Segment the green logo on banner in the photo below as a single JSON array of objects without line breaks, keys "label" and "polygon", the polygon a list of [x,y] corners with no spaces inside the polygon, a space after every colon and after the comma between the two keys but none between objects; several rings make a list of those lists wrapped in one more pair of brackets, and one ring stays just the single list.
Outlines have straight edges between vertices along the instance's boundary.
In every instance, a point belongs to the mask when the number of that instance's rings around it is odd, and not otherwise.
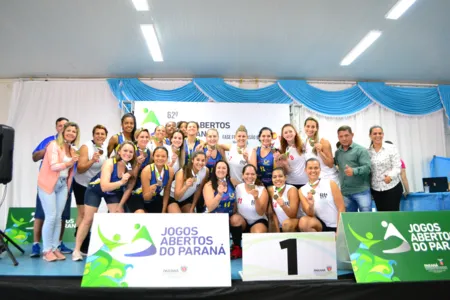
[{"label": "green logo on banner", "polygon": [[[146,226],[141,226],[140,224],[136,224],[134,229],[138,231],[130,241],[124,241],[120,234],[113,235],[112,239],[107,238],[102,232],[99,225],[97,231],[98,237],[103,245],[94,253],[87,258],[81,286],[86,287],[127,287],[126,276],[128,270],[133,268],[132,259],[138,257],[151,256],[157,254],[157,249],[153,242]],[[91,240],[95,240],[94,235]],[[135,250],[138,247],[138,251]]]},{"label": "green logo on banner", "polygon": [[343,225],[351,263],[357,282],[382,282],[431,280],[450,279],[450,275],[444,262],[450,259],[450,212],[406,212],[384,213],[380,212],[374,213],[342,213],[340,229]]},{"label": "green logo on banner", "polygon": [[[33,230],[35,218],[34,219],[35,208],[10,208],[8,214],[7,222],[5,232],[12,240],[21,245],[32,244],[34,235]],[[75,240],[74,234],[76,225],[75,221],[77,216],[77,208],[71,208],[71,218],[66,221],[66,225],[64,234],[63,239],[64,242],[74,242]]]},{"label": "green logo on banner", "polygon": [[143,111],[145,115],[144,119],[141,124],[141,126],[146,128],[150,130],[154,130],[156,127],[160,125],[160,123],[154,111],[147,109],[149,108],[144,108]]}]

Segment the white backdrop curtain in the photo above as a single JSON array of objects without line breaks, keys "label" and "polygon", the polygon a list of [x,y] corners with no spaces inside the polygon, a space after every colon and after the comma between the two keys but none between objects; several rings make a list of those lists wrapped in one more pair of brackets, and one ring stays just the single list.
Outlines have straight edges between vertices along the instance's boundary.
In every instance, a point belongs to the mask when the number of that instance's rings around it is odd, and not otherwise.
[{"label": "white backdrop curtain", "polygon": [[[118,103],[112,94],[106,80],[94,80],[90,81],[29,81],[25,82],[19,81],[14,84],[7,124],[15,129],[13,180],[9,183],[5,203],[1,206],[0,217],[0,229],[4,226],[6,222],[8,207],[35,207],[37,179],[39,164],[32,161],[32,152],[39,143],[46,137],[55,133],[55,122],[58,117],[65,117],[77,123],[80,127],[80,143],[92,139],[92,128],[97,124],[103,124],[109,131],[108,139],[112,135],[120,131],[120,121],[121,113],[118,107]],[[72,206],[76,204],[73,199]]]},{"label": "white backdrop curtain", "polygon": [[379,125],[383,127],[384,131],[384,140],[392,141],[397,147],[399,151],[401,159],[405,162],[410,191],[423,191],[422,178],[430,175],[430,168],[429,164],[433,155],[444,156],[446,152],[445,137],[445,117],[442,110],[425,116],[417,117],[404,116],[399,115],[376,104],[372,104],[366,109],[352,116],[341,118],[323,116],[309,110],[303,106],[295,106],[291,107],[291,120],[299,130],[303,130],[304,120],[311,115],[319,121],[320,128],[319,130],[320,136],[329,140],[333,148],[333,154],[336,149],[335,145],[338,141],[337,134],[337,129],[343,125],[347,125],[351,127],[354,133],[353,141],[363,146],[368,148],[370,144],[369,131],[370,127],[374,125]]}]

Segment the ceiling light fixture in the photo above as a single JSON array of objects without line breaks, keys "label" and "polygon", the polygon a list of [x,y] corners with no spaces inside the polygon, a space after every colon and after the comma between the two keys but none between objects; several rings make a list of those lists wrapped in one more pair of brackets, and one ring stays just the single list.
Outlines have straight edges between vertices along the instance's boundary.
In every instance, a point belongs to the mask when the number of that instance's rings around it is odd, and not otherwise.
[{"label": "ceiling light fixture", "polygon": [[147,0],[132,0],[134,6],[137,11],[149,11],[149,7],[148,2]]},{"label": "ceiling light fixture", "polygon": [[163,60],[162,54],[154,26],[153,24],[142,24],[140,27],[147,44],[149,50],[152,57],[155,62],[162,62]]},{"label": "ceiling light fixture", "polygon": [[388,19],[396,20],[402,16],[405,12],[407,10],[417,1],[415,0],[399,0],[391,9],[386,15],[385,18]]},{"label": "ceiling light fixture", "polygon": [[349,52],[341,62],[340,65],[343,66],[347,66],[349,65],[371,45],[380,37],[381,33],[381,31],[376,30],[372,30]]}]

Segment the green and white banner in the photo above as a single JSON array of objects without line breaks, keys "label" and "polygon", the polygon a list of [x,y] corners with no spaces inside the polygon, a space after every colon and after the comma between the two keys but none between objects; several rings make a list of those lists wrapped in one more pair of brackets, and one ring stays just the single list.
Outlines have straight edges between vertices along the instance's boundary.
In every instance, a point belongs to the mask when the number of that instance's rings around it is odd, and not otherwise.
[{"label": "green and white banner", "polygon": [[231,287],[231,272],[229,238],[229,219],[228,214],[122,214],[96,213],[94,217],[91,234],[90,244],[81,286],[86,287],[154,287],[158,288],[167,287]]},{"label": "green and white banner", "polygon": [[[261,128],[269,125],[275,133],[279,134],[283,125],[290,122],[290,109],[288,104],[236,103],[173,102],[140,101],[136,101],[134,111],[138,127],[143,127],[153,132],[156,126],[160,125],[164,125],[168,122],[173,121],[177,122],[181,120],[190,121],[197,121],[199,125],[198,138],[205,139],[207,131],[212,128],[218,129],[219,135],[219,143],[231,144],[236,142],[234,136],[237,129],[242,124],[246,126],[248,133],[248,143],[251,148],[259,145],[258,134]],[[263,117],[270,115],[270,124],[267,123],[267,118]],[[276,135],[274,135],[274,144],[276,141]]]},{"label": "green and white banner", "polygon": [[[32,244],[34,235],[33,232],[35,208],[26,207],[14,208],[9,208],[9,209],[6,227],[5,232],[12,240],[21,245]],[[71,208],[71,217],[69,221],[67,219],[63,239],[64,242],[75,242],[75,238],[74,236],[76,224],[75,222],[77,217],[77,208]]]},{"label": "green and white banner", "polygon": [[[409,281],[445,280],[450,279],[450,272],[447,267],[450,262],[450,211],[436,211],[434,212],[396,212],[358,213],[343,213],[339,224],[338,247],[338,259],[342,261],[347,254],[347,260],[351,265],[358,283]],[[347,250],[341,245],[346,245]]]}]

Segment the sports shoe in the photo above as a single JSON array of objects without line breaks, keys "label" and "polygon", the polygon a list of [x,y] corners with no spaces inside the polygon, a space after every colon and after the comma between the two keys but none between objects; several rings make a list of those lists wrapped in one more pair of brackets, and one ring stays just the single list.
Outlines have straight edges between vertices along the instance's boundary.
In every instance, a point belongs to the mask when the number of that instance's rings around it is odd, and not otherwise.
[{"label": "sports shoe", "polygon": [[48,252],[43,253],[43,259],[47,261],[48,262],[53,262],[57,260],[57,258],[55,254],[51,251],[46,251]]},{"label": "sports shoe", "polygon": [[32,248],[30,256],[31,258],[35,258],[40,257],[41,250],[40,245],[39,243],[36,243],[32,245]]},{"label": "sports shoe", "polygon": [[237,259],[242,258],[242,249],[241,247],[237,245],[233,245],[230,255],[231,255],[231,259]]},{"label": "sports shoe", "polygon": [[58,251],[59,249],[61,253],[66,254],[70,254],[74,251],[73,250],[65,246],[63,242],[61,242],[61,243],[58,247]]},{"label": "sports shoe", "polygon": [[73,251],[72,256],[72,260],[75,261],[83,261],[83,258],[80,252],[78,251]]},{"label": "sports shoe", "polygon": [[53,251],[54,255],[56,256],[57,260],[65,260],[66,258],[60,251],[58,248],[57,250]]}]

